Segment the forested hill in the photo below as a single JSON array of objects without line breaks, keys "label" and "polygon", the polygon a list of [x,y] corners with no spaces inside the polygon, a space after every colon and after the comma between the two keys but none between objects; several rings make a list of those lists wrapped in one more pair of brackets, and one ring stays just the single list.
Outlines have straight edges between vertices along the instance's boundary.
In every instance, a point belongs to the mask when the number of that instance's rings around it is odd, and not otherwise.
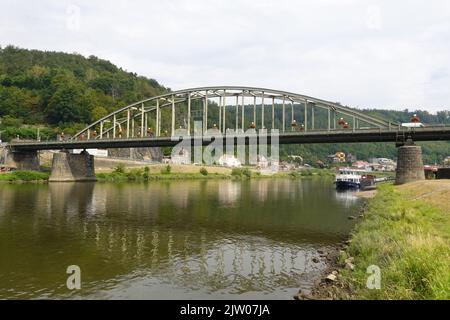
[{"label": "forested hill", "polygon": [[8,116],[19,120],[25,124],[48,124],[53,126],[82,123],[89,123],[128,103],[134,102],[146,97],[150,97],[168,91],[155,80],[146,78],[123,70],[110,62],[93,56],[86,58],[81,55],[56,52],[47,52],[35,50],[29,50],[8,46],[0,49],[0,117]]}]

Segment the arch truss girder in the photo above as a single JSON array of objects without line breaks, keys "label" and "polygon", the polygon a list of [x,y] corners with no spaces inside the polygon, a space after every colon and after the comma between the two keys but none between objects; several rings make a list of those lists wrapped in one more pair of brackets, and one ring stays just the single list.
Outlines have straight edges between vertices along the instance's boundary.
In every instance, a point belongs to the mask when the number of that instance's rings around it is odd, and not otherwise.
[{"label": "arch truss girder", "polygon": [[[124,107],[98,120],[77,133],[72,139],[132,138],[148,136],[161,136],[174,135],[178,128],[186,130],[189,134],[193,133],[193,107],[201,107],[202,126],[203,132],[213,127],[218,129],[225,135],[230,129],[237,130],[244,130],[250,127],[263,129],[267,127],[280,130],[280,132],[295,131],[299,133],[314,130],[324,130],[328,131],[345,129],[354,131],[370,128],[390,129],[397,128],[399,124],[371,116],[362,112],[337,103],[299,94],[276,90],[263,88],[224,86],[217,87],[202,87],[176,91],[137,102]],[[317,121],[319,110],[322,110],[322,121]],[[346,123],[343,128],[340,124],[339,118],[343,118]],[[231,123],[233,127],[229,125],[230,119],[235,118]],[[180,119],[184,119],[180,126],[175,125],[180,123]],[[228,116],[231,111],[233,117]]]}]

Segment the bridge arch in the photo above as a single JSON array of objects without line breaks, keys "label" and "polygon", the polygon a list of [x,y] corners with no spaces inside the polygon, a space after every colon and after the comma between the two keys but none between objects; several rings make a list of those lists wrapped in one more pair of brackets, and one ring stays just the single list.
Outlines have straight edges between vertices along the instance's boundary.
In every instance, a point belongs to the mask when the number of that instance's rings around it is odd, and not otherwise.
[{"label": "bridge arch", "polygon": [[[300,94],[277,90],[264,88],[233,86],[212,86],[179,90],[139,101],[123,107],[94,122],[73,136],[73,140],[94,139],[138,138],[148,136],[157,137],[174,135],[179,128],[189,135],[194,133],[193,119],[200,121],[202,132],[214,127],[220,130],[224,134],[238,130],[245,130],[250,126],[260,129],[278,129],[283,133],[289,131],[334,131],[343,129],[339,124],[339,119],[343,118],[347,122],[346,129],[355,131],[374,128],[387,129],[399,126],[399,124],[371,116],[359,111],[337,103]],[[234,118],[230,126],[228,120],[230,111]],[[318,113],[322,115],[320,123],[316,120]]]}]

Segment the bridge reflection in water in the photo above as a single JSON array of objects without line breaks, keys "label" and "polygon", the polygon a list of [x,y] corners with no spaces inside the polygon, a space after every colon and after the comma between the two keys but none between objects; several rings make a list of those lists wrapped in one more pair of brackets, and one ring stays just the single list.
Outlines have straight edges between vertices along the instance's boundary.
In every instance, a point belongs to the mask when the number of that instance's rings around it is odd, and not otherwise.
[{"label": "bridge reflection in water", "polygon": [[[329,181],[262,179],[255,181],[214,181],[166,182],[143,184],[106,184],[72,183],[20,186],[0,185],[0,298],[21,297],[57,297],[86,296],[93,298],[288,298],[299,287],[309,287],[317,277],[317,272],[325,266],[323,262],[313,263],[312,258],[318,256],[316,249],[332,245],[344,237],[353,223],[346,218],[359,202],[353,197],[343,198],[335,193]],[[80,265],[82,272],[82,290],[74,293],[67,290],[65,268],[73,264]]]}]

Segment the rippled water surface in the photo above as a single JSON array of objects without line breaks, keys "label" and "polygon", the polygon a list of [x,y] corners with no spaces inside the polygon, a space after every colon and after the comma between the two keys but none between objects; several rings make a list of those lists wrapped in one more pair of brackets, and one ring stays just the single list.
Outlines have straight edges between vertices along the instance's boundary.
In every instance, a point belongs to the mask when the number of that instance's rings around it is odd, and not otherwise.
[{"label": "rippled water surface", "polygon": [[[209,299],[225,298],[240,299],[290,299],[299,288],[309,288],[325,266],[323,262],[313,263],[312,258],[318,256],[317,249],[331,246],[344,238],[353,224],[347,217],[358,209],[359,201],[350,194],[336,193],[330,180],[255,179],[251,181],[193,181],[153,182],[145,184],[69,183],[42,185],[18,185],[0,184],[0,298],[77,298],[190,299],[194,298]],[[82,288],[78,291],[69,291],[66,286],[66,270],[69,265],[78,265],[81,269]]]}]

